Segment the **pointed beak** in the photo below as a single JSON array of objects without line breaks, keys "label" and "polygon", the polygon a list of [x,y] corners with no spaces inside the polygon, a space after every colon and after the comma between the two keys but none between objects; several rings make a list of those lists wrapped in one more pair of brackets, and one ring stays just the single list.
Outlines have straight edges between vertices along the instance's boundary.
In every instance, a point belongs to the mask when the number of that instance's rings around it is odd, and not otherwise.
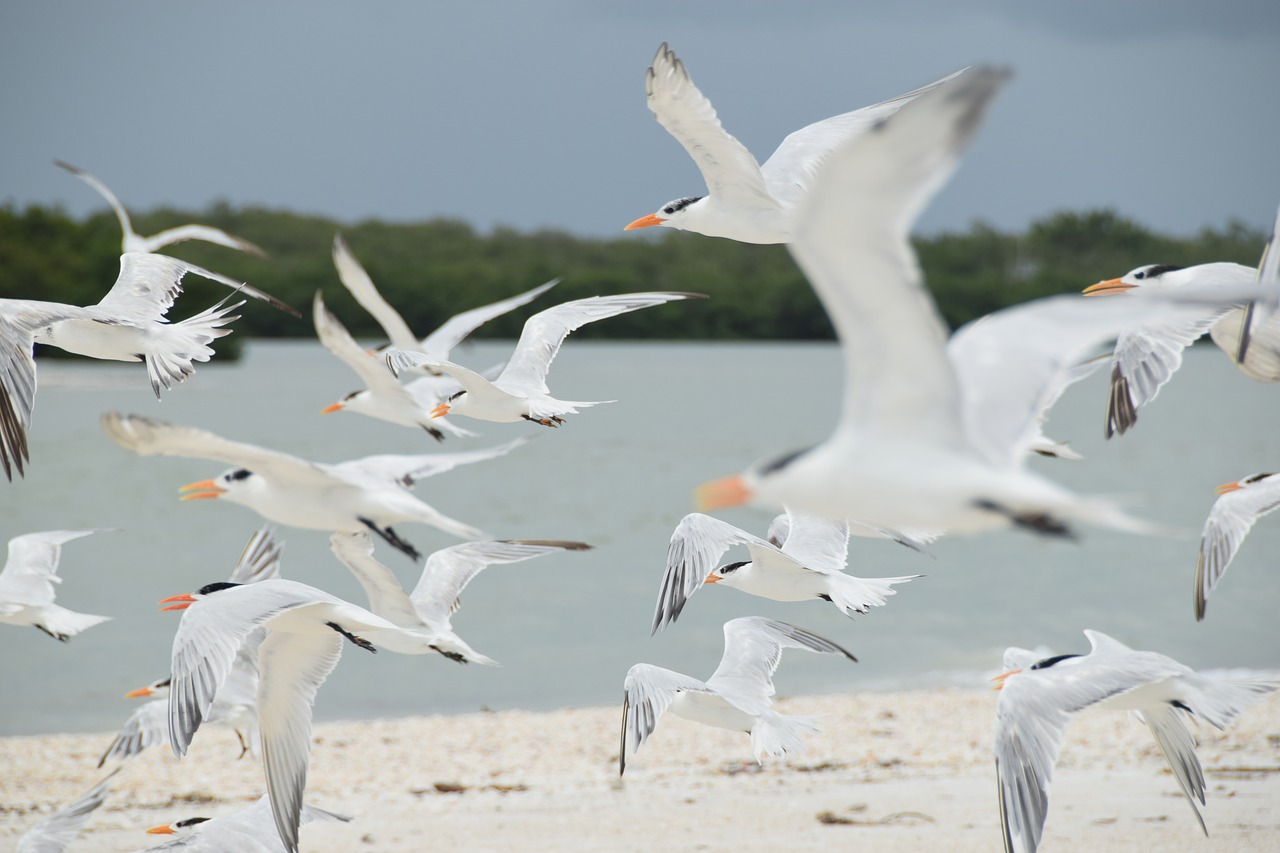
[{"label": "pointed beak", "polygon": [[184,493],[180,499],[181,501],[217,498],[226,491],[211,480],[194,482],[180,488],[180,493]]},{"label": "pointed beak", "polygon": [[1002,689],[1007,679],[1011,676],[1021,672],[1021,668],[1005,672],[993,677],[991,680],[996,683],[992,689],[997,691]]},{"label": "pointed beak", "polygon": [[[150,828],[145,831],[149,834],[175,834],[173,829],[168,825],[161,825]],[[165,846],[167,846],[167,842]]]},{"label": "pointed beak", "polygon": [[336,402],[327,406],[321,410],[321,414],[327,414],[340,411],[344,408],[344,404],[340,402]]},{"label": "pointed beak", "polygon": [[161,612],[176,610],[182,610],[187,608],[197,601],[196,597],[192,594],[187,593],[169,597],[161,600],[157,604],[165,604],[171,602],[179,602],[166,607],[161,608]]},{"label": "pointed beak", "polygon": [[635,220],[624,227],[625,231],[654,226],[662,224],[665,220],[655,214],[651,214]]},{"label": "pointed beak", "polygon": [[1099,282],[1086,288],[1082,292],[1086,295],[1096,295],[1123,292],[1134,288],[1137,286],[1122,282],[1122,279],[1118,279],[1107,280]]},{"label": "pointed beak", "polygon": [[721,581],[720,577],[714,574],[710,574],[704,581],[704,584],[715,584]]},{"label": "pointed beak", "polygon": [[1237,482],[1233,482],[1220,485],[1215,488],[1215,492],[1219,495],[1224,495],[1244,488]]},{"label": "pointed beak", "polygon": [[430,413],[430,418],[438,418],[447,415],[450,410],[450,406],[446,403],[441,403],[434,408]]},{"label": "pointed beak", "polygon": [[148,686],[133,690],[124,694],[124,698],[130,698],[128,699],[150,696],[154,691]]},{"label": "pointed beak", "polygon": [[735,475],[703,484],[694,490],[694,506],[701,512],[746,504],[753,498],[753,494],[740,475]]}]

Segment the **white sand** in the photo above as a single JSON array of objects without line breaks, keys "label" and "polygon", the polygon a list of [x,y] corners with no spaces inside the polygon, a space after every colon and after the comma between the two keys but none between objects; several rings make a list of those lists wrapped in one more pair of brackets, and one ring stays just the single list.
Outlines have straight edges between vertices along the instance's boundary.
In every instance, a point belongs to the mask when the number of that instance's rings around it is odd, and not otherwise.
[{"label": "white sand", "polygon": [[[809,753],[757,769],[745,735],[705,728],[668,715],[643,750],[630,758],[624,783],[617,781],[619,707],[570,709],[544,713],[508,712],[317,725],[307,802],[356,817],[352,823],[304,827],[302,848],[310,853],[349,851],[651,851],[1000,850],[992,739],[996,693],[941,690],[892,694],[804,697],[778,703],[784,713],[821,714],[823,733],[810,739]],[[1043,850],[1280,850],[1280,696],[1245,712],[1228,733],[1201,726],[1199,754],[1208,778],[1205,840],[1144,725],[1124,714],[1095,712],[1080,715],[1067,730],[1043,842]],[[71,851],[127,851],[159,841],[141,830],[190,816],[215,816],[240,809],[262,793],[260,766],[250,758],[236,760],[239,747],[230,731],[216,728],[198,735],[188,758],[178,763],[165,749],[151,749],[129,762],[113,782],[113,793]],[[84,793],[105,773],[93,767],[112,734],[0,738],[0,849],[7,849],[42,815]],[[464,792],[442,793],[436,786],[465,786]],[[822,823],[824,812],[850,823]]]}]

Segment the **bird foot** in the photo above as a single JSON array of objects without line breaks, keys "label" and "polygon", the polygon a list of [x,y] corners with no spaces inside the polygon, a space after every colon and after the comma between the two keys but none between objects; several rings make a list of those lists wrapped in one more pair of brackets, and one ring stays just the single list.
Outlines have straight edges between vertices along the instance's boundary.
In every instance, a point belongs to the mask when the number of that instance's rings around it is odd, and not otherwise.
[{"label": "bird foot", "polygon": [[349,632],[336,623],[332,621],[325,623],[330,627],[348,639],[357,646],[372,653],[377,653],[377,649],[372,643]]},{"label": "bird foot", "polygon": [[457,663],[466,665],[468,661],[464,655],[458,652],[445,650],[435,645],[431,645],[430,648],[449,659]]},{"label": "bird foot", "polygon": [[536,418],[526,415],[522,415],[523,419],[548,427],[555,428],[564,423],[563,419],[557,416],[553,416],[549,418]]},{"label": "bird foot", "polygon": [[390,527],[380,528],[372,521],[362,516],[357,519],[370,530],[378,535],[395,548],[408,556],[416,562],[421,560],[422,556],[412,544],[402,538]]},{"label": "bird foot", "polygon": [[1074,539],[1075,535],[1071,528],[1061,521],[1044,512],[1026,512],[1020,513],[988,500],[979,500],[975,504],[978,508],[995,512],[1006,517],[1015,525],[1045,535]]}]

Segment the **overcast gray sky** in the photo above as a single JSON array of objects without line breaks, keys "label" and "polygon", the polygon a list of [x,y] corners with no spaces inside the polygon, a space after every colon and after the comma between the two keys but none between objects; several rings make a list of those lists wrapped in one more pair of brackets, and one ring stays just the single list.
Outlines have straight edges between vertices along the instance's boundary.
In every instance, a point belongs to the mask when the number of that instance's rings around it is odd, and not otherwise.
[{"label": "overcast gray sky", "polygon": [[1112,207],[1158,230],[1183,234],[1233,218],[1267,227],[1280,201],[1280,6],[1275,0],[1018,2],[939,0],[787,2],[681,0],[514,2],[196,1],[8,3],[0,18],[0,201],[55,203],[78,215],[103,206],[94,193],[49,162],[61,158],[96,173],[132,208],[201,207],[215,200],[330,215],[348,223],[370,216],[400,221],[454,215],[479,226],[554,227],[585,235],[619,235],[624,224],[675,197],[706,191],[690,160],[645,109],[642,76],[660,41],[669,41],[728,128],[763,161],[787,131],[901,93],[973,62],[1010,65],[1016,73],[956,178],[919,224],[922,231],[965,227],[975,218],[1013,229],[1055,210]]}]

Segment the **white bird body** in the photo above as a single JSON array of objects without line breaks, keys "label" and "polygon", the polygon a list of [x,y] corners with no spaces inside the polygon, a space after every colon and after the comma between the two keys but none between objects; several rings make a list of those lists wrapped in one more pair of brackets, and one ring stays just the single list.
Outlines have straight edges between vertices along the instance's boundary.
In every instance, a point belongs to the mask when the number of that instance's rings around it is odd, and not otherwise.
[{"label": "white bird body", "polygon": [[[188,853],[285,853],[286,849],[274,825],[269,798],[264,795],[252,805],[233,814],[212,818],[190,818],[151,828],[147,833],[177,836],[171,840],[146,850],[179,850]],[[300,814],[300,826],[316,821],[332,821],[349,822],[350,818],[304,804]]]},{"label": "white bird body", "polygon": [[814,184],[823,160],[844,143],[864,133],[912,99],[953,78],[954,74],[914,91],[868,107],[813,123],[788,135],[762,167],[748,150],[723,128],[709,100],[695,87],[682,61],[663,42],[646,74],[645,85],[648,106],[659,123],[685,148],[701,172],[709,192],[705,197],[686,197],[670,201],[653,214],[630,223],[625,230],[659,225],[748,243],[767,244],[790,242],[794,235],[793,207]]},{"label": "white bird body", "polygon": [[297,853],[298,830],[310,753],[312,707],[317,690],[337,664],[345,637],[370,651],[376,650],[361,636],[372,630],[397,631],[396,626],[373,613],[308,585],[282,579],[272,579],[246,585],[212,584],[195,593],[163,600],[180,602],[173,609],[186,609],[173,643],[169,713],[170,742],[176,756],[182,757],[205,718],[245,639],[260,627],[268,632],[259,649],[258,717],[268,791],[276,827],[288,853]]},{"label": "white bird body", "polygon": [[1213,505],[1203,527],[1195,580],[1195,609],[1197,622],[1204,619],[1208,598],[1226,571],[1244,540],[1258,519],[1280,507],[1280,477],[1273,473],[1251,474],[1234,483],[1224,484],[1217,489],[1220,496]]},{"label": "white bird body", "polygon": [[422,522],[467,539],[484,538],[479,530],[444,515],[407,491],[417,480],[447,471],[457,466],[501,456],[525,442],[523,438],[489,449],[450,454],[376,455],[334,464],[311,462],[292,455],[226,439],[206,431],[139,416],[111,412],[103,416],[103,429],[121,445],[142,455],[166,455],[222,461],[236,466],[216,478],[185,485],[183,499],[223,498],[246,506],[272,521],[301,528],[353,532],[370,529],[414,559],[421,559],[415,548],[392,531],[390,525],[404,521]]},{"label": "white bird body", "polygon": [[496,661],[475,651],[452,629],[451,616],[460,606],[460,595],[472,579],[489,565],[517,562],[556,552],[587,550],[590,546],[578,542],[543,540],[508,540],[466,543],[437,551],[428,557],[417,585],[411,595],[406,593],[392,572],[373,557],[373,543],[366,534],[334,533],[330,540],[331,550],[355,576],[369,598],[370,610],[396,624],[401,630],[389,633],[373,632],[368,638],[378,646],[402,654],[439,653],[457,662],[497,665]]},{"label": "white bird body", "polygon": [[812,717],[783,715],[772,709],[773,677],[785,648],[799,648],[823,654],[838,654],[857,662],[849,652],[820,636],[788,624],[761,617],[741,617],[724,623],[725,650],[718,668],[706,682],[664,668],[646,664],[635,664],[628,672],[624,684],[624,698],[619,762],[620,774],[625,772],[628,750],[635,752],[650,737],[664,711],[670,710],[683,718],[719,728],[750,733],[755,760],[800,752],[804,747],[802,736],[817,730]]},{"label": "white bird body", "polygon": [[54,603],[56,592],[55,585],[63,582],[57,573],[63,543],[101,531],[91,530],[58,530],[29,533],[9,539],[6,563],[0,573],[0,623],[35,627],[55,638],[64,642],[84,630],[112,618],[75,612]]},{"label": "white bird body", "polygon": [[[789,511],[773,520],[766,541],[715,518],[698,513],[686,515],[673,531],[653,622],[654,633],[678,617],[689,597],[706,584],[722,585],[771,600],[792,602],[819,599],[830,601],[847,616],[865,612],[872,606],[884,605],[886,597],[895,594],[894,584],[906,582],[916,576],[865,579],[845,574],[850,528],[846,522],[835,522]],[[746,545],[751,560],[716,567],[716,563],[734,544]]]},{"label": "white bird body", "polygon": [[211,226],[191,224],[171,228],[148,237],[138,234],[134,229],[126,209],[110,189],[100,180],[88,172],[56,159],[55,164],[79,178],[101,195],[109,204],[116,216],[122,229],[122,252],[137,252],[148,253],[155,252],[167,245],[188,240],[199,240],[265,257],[266,253],[255,244]]},{"label": "white bird body", "polygon": [[1048,810],[1048,789],[1059,752],[1061,735],[1072,714],[1091,706],[1111,710],[1134,711],[1150,729],[1203,831],[1208,831],[1194,802],[1205,804],[1206,787],[1203,772],[1194,751],[1194,742],[1181,716],[1185,712],[1223,730],[1246,705],[1279,688],[1280,683],[1220,681],[1199,674],[1179,662],[1158,653],[1134,650],[1100,632],[1085,630],[1092,649],[1087,655],[1057,655],[1031,663],[1037,657],[1023,649],[1007,650],[1004,665],[1017,667],[996,677],[1002,694],[998,702],[995,735],[1000,810],[1006,851],[1020,849],[1033,853],[1039,844]]},{"label": "white bird body", "polygon": [[546,381],[549,368],[565,339],[571,332],[589,323],[648,307],[691,298],[706,298],[699,294],[659,292],[590,297],[563,303],[535,314],[526,320],[512,356],[498,377],[492,381],[465,367],[412,352],[393,349],[386,354],[388,366],[397,373],[410,367],[424,367],[451,375],[464,388],[432,411],[435,417],[450,413],[501,423],[529,420],[547,426],[559,426],[565,415],[577,413],[578,409],[609,401],[586,402],[561,400],[551,396]]}]

